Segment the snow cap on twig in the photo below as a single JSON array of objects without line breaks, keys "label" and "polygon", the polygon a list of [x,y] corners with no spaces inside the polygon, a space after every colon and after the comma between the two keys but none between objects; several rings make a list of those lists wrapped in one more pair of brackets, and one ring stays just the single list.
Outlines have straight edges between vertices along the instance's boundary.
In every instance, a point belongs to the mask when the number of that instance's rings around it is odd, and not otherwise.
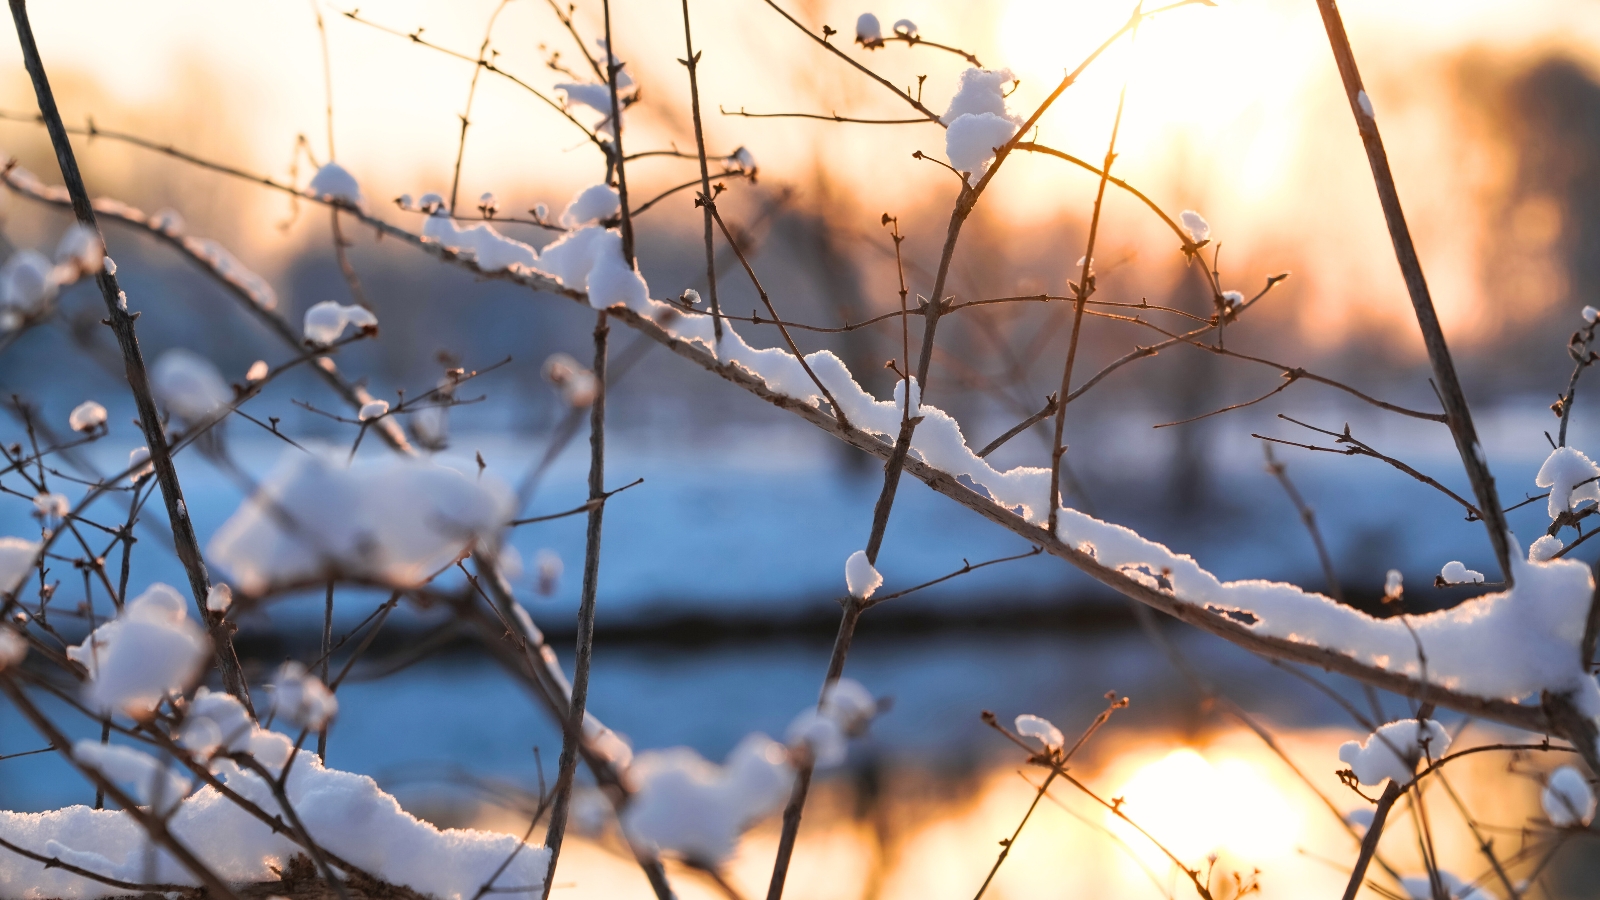
[{"label": "snow cap on twig", "polygon": [[868,559],[865,551],[855,551],[847,560],[845,570],[847,586],[850,595],[859,599],[868,599],[882,584],[884,579]]}]

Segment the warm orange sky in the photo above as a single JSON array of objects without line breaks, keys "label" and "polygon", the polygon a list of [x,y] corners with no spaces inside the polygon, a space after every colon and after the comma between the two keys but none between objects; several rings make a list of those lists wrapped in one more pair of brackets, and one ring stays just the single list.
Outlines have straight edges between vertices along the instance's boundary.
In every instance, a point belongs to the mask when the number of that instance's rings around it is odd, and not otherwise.
[{"label": "warm orange sky", "polygon": [[[1369,177],[1312,0],[1220,0],[1217,8],[1185,8],[1155,19],[1094,69],[1043,122],[1039,139],[1089,159],[1101,157],[1118,86],[1132,73],[1118,171],[1175,211],[1192,206],[1206,214],[1230,258],[1295,270],[1314,327],[1335,338],[1359,316],[1408,318]],[[326,154],[322,65],[311,3],[56,0],[33,3],[35,27],[47,63],[57,71],[66,112],[217,152],[256,169],[284,175],[298,132]],[[1481,209],[1505,168],[1495,148],[1466,140],[1449,67],[1466,55],[1514,62],[1553,49],[1585,61],[1600,52],[1600,4],[1567,0],[1492,3],[1485,0],[1350,0],[1342,5],[1446,327],[1470,337],[1483,301],[1476,263],[1485,240]],[[720,117],[716,106],[902,116],[893,99],[815,47],[759,0],[694,0],[699,45],[705,50],[702,90],[713,147],[751,146],[770,182],[823,168],[875,209],[948,204],[948,173],[908,159],[911,149],[942,150],[942,133],[932,126],[898,128]],[[327,5],[340,161],[356,173],[372,198],[447,189],[470,66],[350,21]],[[1023,113],[1129,12],[1125,4],[1093,0],[1011,0],[1007,3],[923,2],[871,9],[885,23],[912,17],[927,37],[964,45],[993,67],[1010,66],[1023,80],[1011,105]],[[461,190],[468,197],[491,189],[515,209],[543,200],[556,208],[599,173],[581,134],[538,102],[496,78],[484,79]],[[678,4],[617,0],[613,14],[621,53],[645,87],[645,101],[630,119],[629,150],[687,140]],[[1054,162],[1016,161],[985,202],[1023,225],[1086,212],[1093,180]],[[362,15],[473,54],[495,2],[396,0],[362,4]],[[514,0],[500,19],[495,39],[503,67],[546,89],[564,78],[542,66],[541,42],[576,56],[543,0]],[[942,109],[963,64],[944,53],[893,46],[875,53],[849,51],[899,84],[926,73],[929,105]],[[283,216],[282,199],[244,190],[225,210],[239,220],[219,227],[259,261],[293,251],[271,225]],[[1107,213],[1112,245],[1171,251],[1156,222],[1129,203]],[[861,3],[783,1],[803,21],[850,31]],[[31,98],[12,42],[0,40],[0,102],[31,110]],[[659,162],[634,175],[644,185],[682,180],[675,163]],[[598,35],[599,2],[588,0],[577,11],[581,28]],[[1236,276],[1247,289],[1267,273],[1246,270]],[[126,151],[128,156],[126,177],[150,162]]]}]

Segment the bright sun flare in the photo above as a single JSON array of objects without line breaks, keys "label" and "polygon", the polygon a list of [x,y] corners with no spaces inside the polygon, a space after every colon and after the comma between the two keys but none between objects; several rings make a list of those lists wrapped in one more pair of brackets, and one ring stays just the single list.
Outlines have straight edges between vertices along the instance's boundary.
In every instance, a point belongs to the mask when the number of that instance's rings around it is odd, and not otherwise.
[{"label": "bright sun flare", "polygon": [[[1241,759],[1223,758],[1214,763],[1192,749],[1182,748],[1140,767],[1115,796],[1123,797],[1125,813],[1187,864],[1195,865],[1209,853],[1225,853],[1239,861],[1253,864],[1291,851],[1303,827],[1298,811],[1276,786],[1255,767]],[[1134,828],[1107,812],[1107,825],[1127,842],[1152,868],[1161,869],[1170,861]]]}]

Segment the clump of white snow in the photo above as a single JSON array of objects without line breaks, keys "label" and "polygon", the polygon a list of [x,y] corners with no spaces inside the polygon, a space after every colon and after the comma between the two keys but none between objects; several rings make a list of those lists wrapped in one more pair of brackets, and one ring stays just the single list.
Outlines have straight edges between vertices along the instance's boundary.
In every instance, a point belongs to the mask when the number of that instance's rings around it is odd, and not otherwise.
[{"label": "clump of white snow", "polygon": [[882,47],[883,43],[882,28],[879,20],[873,13],[867,12],[859,16],[856,23],[856,33],[855,42],[870,48]]},{"label": "clump of white snow", "polygon": [[902,18],[896,21],[892,27],[894,34],[899,37],[906,38],[915,38],[919,36],[918,28],[912,20]]},{"label": "clump of white snow", "polygon": [[1403,574],[1398,570],[1392,569],[1387,571],[1384,588],[1384,600],[1392,602],[1400,600],[1403,593]]},{"label": "clump of white snow", "polygon": [[382,417],[388,414],[390,406],[386,400],[374,399],[363,404],[358,411],[358,420],[362,422],[368,422]]},{"label": "clump of white snow", "polygon": [[1600,311],[1593,306],[1586,306],[1582,309],[1582,317],[1588,323],[1593,324],[1600,319]]},{"label": "clump of white snow", "polygon": [[847,560],[845,570],[847,587],[851,596],[861,599],[868,599],[883,582],[883,578],[868,559],[865,551],[855,551]]},{"label": "clump of white snow", "polygon": [[268,365],[265,360],[255,360],[248,369],[245,376],[246,382],[251,384],[261,381],[266,378],[270,370]]},{"label": "clump of white snow", "polygon": [[1447,584],[1460,584],[1481,583],[1485,581],[1483,573],[1473,570],[1467,569],[1464,564],[1458,561],[1447,562],[1442,568],[1439,578]]},{"label": "clump of white snow", "polygon": [[424,221],[423,237],[475,262],[480,269],[486,272],[498,272],[520,267],[531,270],[536,266],[539,253],[529,245],[500,234],[493,226],[486,223],[461,228],[441,207]]},{"label": "clump of white snow", "polygon": [[1058,750],[1064,746],[1064,737],[1061,731],[1047,719],[1030,714],[1016,716],[1015,727],[1019,735],[1035,738],[1041,742],[1047,750]]},{"label": "clump of white snow", "polygon": [[[369,777],[324,767],[314,753],[297,753],[285,784],[286,796],[315,842],[380,879],[444,900],[468,900],[499,871],[495,885],[518,897],[539,897],[550,857],[543,847],[523,845],[512,835],[466,829],[441,830],[408,814]],[[148,833],[124,812],[75,806],[43,813],[0,812],[0,838],[122,881],[196,884],[194,876],[163,850],[150,855]],[[168,824],[173,834],[224,880],[234,883],[274,881],[284,860],[303,851],[210,786],[203,786],[177,806]],[[272,816],[285,816],[269,783],[224,755],[247,752],[270,773],[282,772],[294,747],[285,735],[256,728],[235,698],[201,688],[187,707],[183,745],[199,752],[218,751],[211,769],[224,784]],[[0,897],[34,896],[81,900],[122,895],[125,891],[8,853],[0,856]]]},{"label": "clump of white snow", "polygon": [[623,829],[632,843],[643,849],[672,853],[708,866],[716,867],[731,857],[742,832],[780,807],[788,796],[794,773],[784,746],[762,734],[751,734],[732,750],[722,767],[709,762],[692,749],[681,747],[641,753],[626,774],[636,791],[622,816]]},{"label": "clump of white snow", "polygon": [[1211,229],[1206,219],[1200,214],[1193,210],[1185,210],[1180,213],[1180,223],[1182,227],[1188,234],[1192,242],[1197,244],[1209,240]]},{"label": "clump of white snow", "polygon": [[33,570],[36,557],[40,548],[40,544],[20,538],[7,536],[0,538],[0,594],[10,594],[16,591]]},{"label": "clump of white snow", "polygon": [[1536,486],[1550,489],[1548,501],[1548,513],[1552,520],[1564,512],[1572,511],[1574,506],[1584,501],[1600,501],[1600,481],[1591,480],[1600,476],[1600,468],[1583,453],[1571,447],[1562,447],[1553,450],[1541,467],[1535,479]]},{"label": "clump of white snow", "polygon": [[0,624],[0,670],[20,665],[28,653],[28,641],[16,631]]},{"label": "clump of white snow", "polygon": [[1378,785],[1386,778],[1402,784],[1410,781],[1417,762],[1423,758],[1436,760],[1444,755],[1450,745],[1450,737],[1443,727],[1434,720],[1403,719],[1385,724],[1363,742],[1349,741],[1340,747],[1339,756],[1351,769],[1362,785]]},{"label": "clump of white snow", "polygon": [[177,237],[182,235],[186,227],[186,223],[182,215],[176,210],[169,208],[162,208],[148,218],[148,223],[153,229],[171,237]]},{"label": "clump of white snow", "polygon": [[208,592],[206,603],[207,610],[219,614],[226,613],[233,603],[233,596],[231,587],[223,582],[217,582],[212,585]]},{"label": "clump of white snow", "polygon": [[1564,548],[1563,542],[1555,537],[1547,534],[1541,536],[1530,545],[1528,555],[1529,563],[1543,563],[1553,560],[1556,554]]},{"label": "clump of white snow", "polygon": [[33,499],[33,504],[38,515],[45,517],[53,517],[61,520],[68,515],[71,509],[70,501],[63,494],[46,492],[36,495]]},{"label": "clump of white snow", "polygon": [[74,432],[87,433],[97,429],[104,425],[107,420],[107,411],[102,405],[92,400],[84,402],[73,409],[69,416],[69,426]]},{"label": "clump of white snow", "polygon": [[175,416],[191,424],[203,422],[225,408],[233,399],[233,393],[216,367],[207,359],[189,350],[176,348],[164,353],[151,368],[151,385],[156,398]]},{"label": "clump of white snow", "polygon": [[842,764],[847,757],[848,739],[863,733],[877,713],[877,702],[865,687],[852,679],[840,678],[826,686],[819,705],[804,710],[793,720],[785,735],[790,747],[808,754],[817,768],[829,768]]},{"label": "clump of white snow", "polygon": [[184,692],[199,676],[211,648],[205,632],[187,615],[185,600],[172,587],[158,582],[126,605],[118,616],[93,630],[80,645],[67,648],[67,656],[87,668],[89,679],[84,688],[85,704],[102,713],[125,713],[136,718],[145,718],[166,695]]},{"label": "clump of white snow", "polygon": [[272,707],[276,715],[300,727],[313,731],[321,730],[338,713],[338,700],[320,678],[309,673],[303,664],[290,660],[280,667],[271,685],[272,695]]},{"label": "clump of white snow", "polygon": [[60,285],[54,276],[54,267],[47,257],[33,249],[22,249],[14,253],[0,268],[0,307],[6,317],[6,330],[12,330],[26,319],[43,313],[56,296]]},{"label": "clump of white snow", "polygon": [[1590,785],[1579,771],[1569,766],[1562,766],[1552,773],[1541,795],[1541,804],[1550,822],[1558,828],[1585,827],[1593,820],[1596,809],[1596,798]]},{"label": "clump of white snow", "polygon": [[256,597],[278,585],[343,577],[370,580],[400,588],[420,585],[483,542],[493,547],[511,514],[510,493],[494,478],[471,479],[451,469],[418,459],[391,459],[349,467],[319,454],[290,451],[263,484],[219,529],[209,545],[208,556],[232,573],[235,588]]},{"label": "clump of white snow", "polygon": [[[1463,880],[1449,871],[1439,870],[1436,874],[1441,887],[1445,889],[1449,900],[1499,900],[1495,894],[1483,887],[1474,887],[1472,883]],[[1401,879],[1402,886],[1411,900],[1435,900],[1434,885],[1429,875],[1405,877]],[[1365,98],[1365,92],[1361,92],[1361,96]]]},{"label": "clump of white snow", "polygon": [[58,264],[69,266],[78,269],[77,275],[92,274],[100,270],[105,259],[104,245],[97,230],[80,223],[73,223],[63,234],[58,244],[55,258]]},{"label": "clump of white snow", "polygon": [[356,179],[350,172],[331,160],[319,169],[312,179],[308,189],[313,197],[345,204],[358,210],[365,210],[366,203]]},{"label": "clump of white snow", "polygon": [[996,149],[1008,142],[1022,123],[1022,119],[1010,113],[1006,105],[1004,86],[1017,80],[1009,69],[995,70],[969,68],[962,74],[958,89],[941,121],[947,126],[946,142],[947,156],[955,170],[969,174],[969,180],[975,180],[994,157]]},{"label": "clump of white snow", "polygon": [[563,399],[573,408],[586,408],[594,402],[598,391],[598,384],[593,373],[567,354],[558,352],[547,358],[542,368],[543,376],[561,392]]},{"label": "clump of white snow", "polygon": [[378,328],[378,320],[370,310],[358,305],[342,305],[334,301],[322,301],[310,307],[304,316],[303,329],[305,340],[313,344],[330,345],[339,339],[350,325],[359,329]]},{"label": "clump of white snow", "polygon": [[571,229],[616,216],[620,209],[620,200],[617,191],[608,185],[603,183],[587,187],[576,194],[561,215],[561,223]]},{"label": "clump of white snow", "polygon": [[740,171],[753,177],[758,169],[757,162],[752,152],[746,146],[740,146],[729,157],[730,162]]},{"label": "clump of white snow", "polygon": [[134,797],[142,804],[162,813],[172,810],[187,796],[193,783],[173,760],[160,760],[145,752],[130,746],[103,744],[95,740],[83,739],[74,744],[72,755],[78,762],[98,772],[108,780],[132,788]]},{"label": "clump of white snow", "polygon": [[563,565],[561,557],[551,549],[541,549],[535,554],[534,565],[536,576],[536,591],[543,596],[549,596],[555,593],[560,581],[563,571]]}]

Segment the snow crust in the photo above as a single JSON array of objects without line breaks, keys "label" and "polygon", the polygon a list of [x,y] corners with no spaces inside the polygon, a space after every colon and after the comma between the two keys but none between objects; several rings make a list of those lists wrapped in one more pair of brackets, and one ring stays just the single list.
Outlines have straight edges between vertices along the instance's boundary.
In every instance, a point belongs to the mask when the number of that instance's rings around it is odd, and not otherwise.
[{"label": "snow crust", "polygon": [[233,393],[216,367],[208,359],[180,347],[164,352],[151,368],[150,379],[154,394],[173,415],[192,424],[202,422],[226,407],[233,399]]},{"label": "snow crust", "polygon": [[[288,798],[316,843],[380,878],[444,900],[468,900],[509,856],[510,862],[495,884],[500,887],[530,889],[498,896],[538,897],[549,858],[545,848],[521,845],[514,836],[464,829],[440,830],[408,814],[369,777],[323,767],[314,753],[296,753],[285,788]],[[154,873],[145,871],[148,839],[143,829],[123,812],[74,806],[42,813],[0,812],[0,836],[15,844],[121,880],[196,884],[194,877],[163,850],[156,853]],[[219,875],[230,882],[268,881],[300,849],[207,785],[181,802],[170,820],[173,835]],[[188,706],[188,723],[201,723],[212,744],[203,752],[247,752],[275,775],[289,762],[293,744],[285,735],[256,728],[233,697],[201,688]],[[10,853],[0,854],[0,896],[83,900],[120,895],[126,892]],[[221,755],[209,765],[219,780],[272,815],[283,815],[267,782]]]},{"label": "snow crust", "polygon": [[397,588],[420,585],[481,542],[493,547],[510,517],[512,502],[506,486],[491,478],[476,480],[422,459],[394,458],[347,467],[327,455],[290,450],[264,482],[258,494],[246,500],[216,533],[206,555],[231,573],[235,589],[258,596],[275,586],[339,576],[367,579]]},{"label": "snow crust", "polygon": [[852,596],[862,599],[869,598],[883,582],[882,576],[868,559],[865,551],[856,551],[847,558],[845,569],[847,588]]},{"label": "snow crust", "polygon": [[1424,758],[1438,760],[1448,751],[1450,736],[1439,723],[1433,720],[1404,719],[1388,723],[1380,727],[1363,742],[1349,741],[1339,748],[1339,759],[1349,765],[1362,785],[1377,785],[1388,779],[1400,784],[1410,781],[1418,761]]},{"label": "snow crust", "polygon": [[358,329],[378,326],[378,320],[370,310],[358,305],[342,305],[334,301],[322,301],[307,309],[303,322],[304,339],[314,344],[327,345],[334,343],[343,335],[347,328],[352,326]]},{"label": "snow crust", "polygon": [[1553,772],[1541,794],[1541,805],[1551,823],[1560,828],[1587,826],[1593,820],[1596,809],[1596,798],[1589,783],[1578,770],[1569,766],[1562,766]]},{"label": "snow crust", "polygon": [[204,629],[188,617],[184,598],[168,585],[156,583],[124,607],[119,616],[93,630],[81,644],[67,648],[66,655],[86,668],[90,677],[83,690],[85,704],[102,713],[124,713],[143,719],[165,696],[186,690],[199,676],[212,648]]}]

